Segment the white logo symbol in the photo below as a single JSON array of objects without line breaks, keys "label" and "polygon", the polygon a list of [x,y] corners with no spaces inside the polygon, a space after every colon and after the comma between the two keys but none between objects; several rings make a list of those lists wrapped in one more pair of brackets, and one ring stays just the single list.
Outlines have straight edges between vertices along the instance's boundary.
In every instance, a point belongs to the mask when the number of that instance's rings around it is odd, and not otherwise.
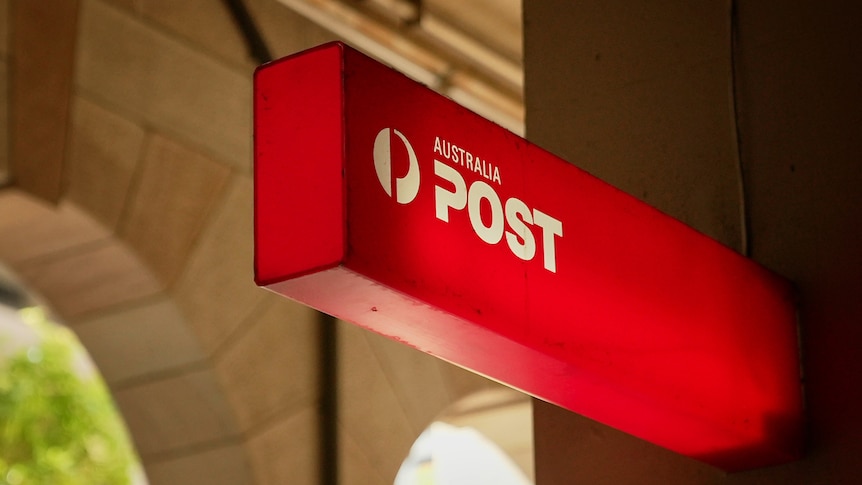
[{"label": "white logo symbol", "polygon": [[394,132],[401,140],[407,151],[409,158],[408,172],[402,177],[395,177],[396,184],[396,201],[401,204],[407,204],[415,198],[419,190],[420,178],[418,162],[413,147],[402,133],[395,129],[384,128],[376,136],[373,149],[373,155],[376,172],[381,185],[388,196],[392,197],[392,184],[391,137],[390,133]]}]

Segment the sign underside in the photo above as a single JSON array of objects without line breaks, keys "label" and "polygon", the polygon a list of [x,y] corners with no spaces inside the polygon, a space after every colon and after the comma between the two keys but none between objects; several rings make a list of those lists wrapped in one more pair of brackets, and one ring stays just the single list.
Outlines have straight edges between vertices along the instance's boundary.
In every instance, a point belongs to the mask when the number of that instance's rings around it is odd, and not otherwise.
[{"label": "sign underside", "polygon": [[332,43],[260,67],[255,74],[255,275],[259,285],[633,435],[726,470],[754,468],[794,460],[800,454],[802,411],[794,307],[789,283],[716,242],[519,137],[342,44]]}]

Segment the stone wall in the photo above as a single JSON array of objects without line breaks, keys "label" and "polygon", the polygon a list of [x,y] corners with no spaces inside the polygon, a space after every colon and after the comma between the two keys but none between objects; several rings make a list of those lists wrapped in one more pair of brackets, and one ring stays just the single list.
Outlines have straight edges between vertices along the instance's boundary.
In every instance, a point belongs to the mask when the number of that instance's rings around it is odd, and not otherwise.
[{"label": "stone wall", "polygon": [[[0,257],[79,335],[108,382],[128,424],[152,484],[313,484],[318,478],[318,315],[313,311],[254,287],[252,276],[251,77],[254,65],[222,1],[216,0],[81,0],[74,40],[74,64],[62,194],[57,203],[46,203],[16,188],[0,189]],[[490,386],[486,380],[357,328],[339,323],[340,469],[343,484],[389,484],[413,441],[438,413],[464,394]],[[272,50],[280,56],[332,39],[331,35],[270,0],[247,0]],[[6,43],[0,44],[0,80],[9,81]],[[5,40],[7,11],[16,1],[1,0],[0,19]],[[0,108],[3,133],[9,133],[4,96]]]},{"label": "stone wall", "polygon": [[[862,78],[858,7],[850,2],[738,2],[738,38],[732,55],[729,2],[647,1],[529,1],[525,2],[525,69],[528,137],[587,170],[732,247],[743,248],[739,163],[741,157],[751,257],[795,282],[798,288],[805,384],[809,416],[805,459],[788,465],[728,475],[557,408],[536,402],[534,417],[538,483],[544,485],[577,483],[606,484],[828,484],[859,483],[862,478],[857,458],[862,452],[862,393],[856,383],[862,371],[857,349],[862,335],[862,259],[860,146],[862,132],[859,89]],[[738,155],[734,127],[738,121],[741,143]],[[739,120],[734,116],[734,90]]]}]

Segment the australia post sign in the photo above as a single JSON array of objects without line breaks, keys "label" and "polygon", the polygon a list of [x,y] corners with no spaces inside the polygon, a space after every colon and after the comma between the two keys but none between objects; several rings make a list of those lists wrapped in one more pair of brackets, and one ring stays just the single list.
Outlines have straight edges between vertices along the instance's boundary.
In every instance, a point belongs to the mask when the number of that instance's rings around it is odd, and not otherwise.
[{"label": "australia post sign", "polygon": [[794,460],[800,450],[801,406],[795,315],[789,284],[751,261],[515,135],[342,44],[334,42],[260,67],[255,74],[255,272],[259,285],[646,440],[730,471]]}]

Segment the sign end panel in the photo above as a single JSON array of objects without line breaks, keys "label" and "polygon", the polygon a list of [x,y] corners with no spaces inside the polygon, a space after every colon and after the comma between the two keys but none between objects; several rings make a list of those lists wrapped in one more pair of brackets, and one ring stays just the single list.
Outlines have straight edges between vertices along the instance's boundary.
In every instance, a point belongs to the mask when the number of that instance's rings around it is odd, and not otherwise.
[{"label": "sign end panel", "polygon": [[343,43],[331,43],[267,64],[257,69],[254,77],[254,179],[255,282],[260,286],[337,265],[343,260],[345,251],[344,139],[343,84]]}]

